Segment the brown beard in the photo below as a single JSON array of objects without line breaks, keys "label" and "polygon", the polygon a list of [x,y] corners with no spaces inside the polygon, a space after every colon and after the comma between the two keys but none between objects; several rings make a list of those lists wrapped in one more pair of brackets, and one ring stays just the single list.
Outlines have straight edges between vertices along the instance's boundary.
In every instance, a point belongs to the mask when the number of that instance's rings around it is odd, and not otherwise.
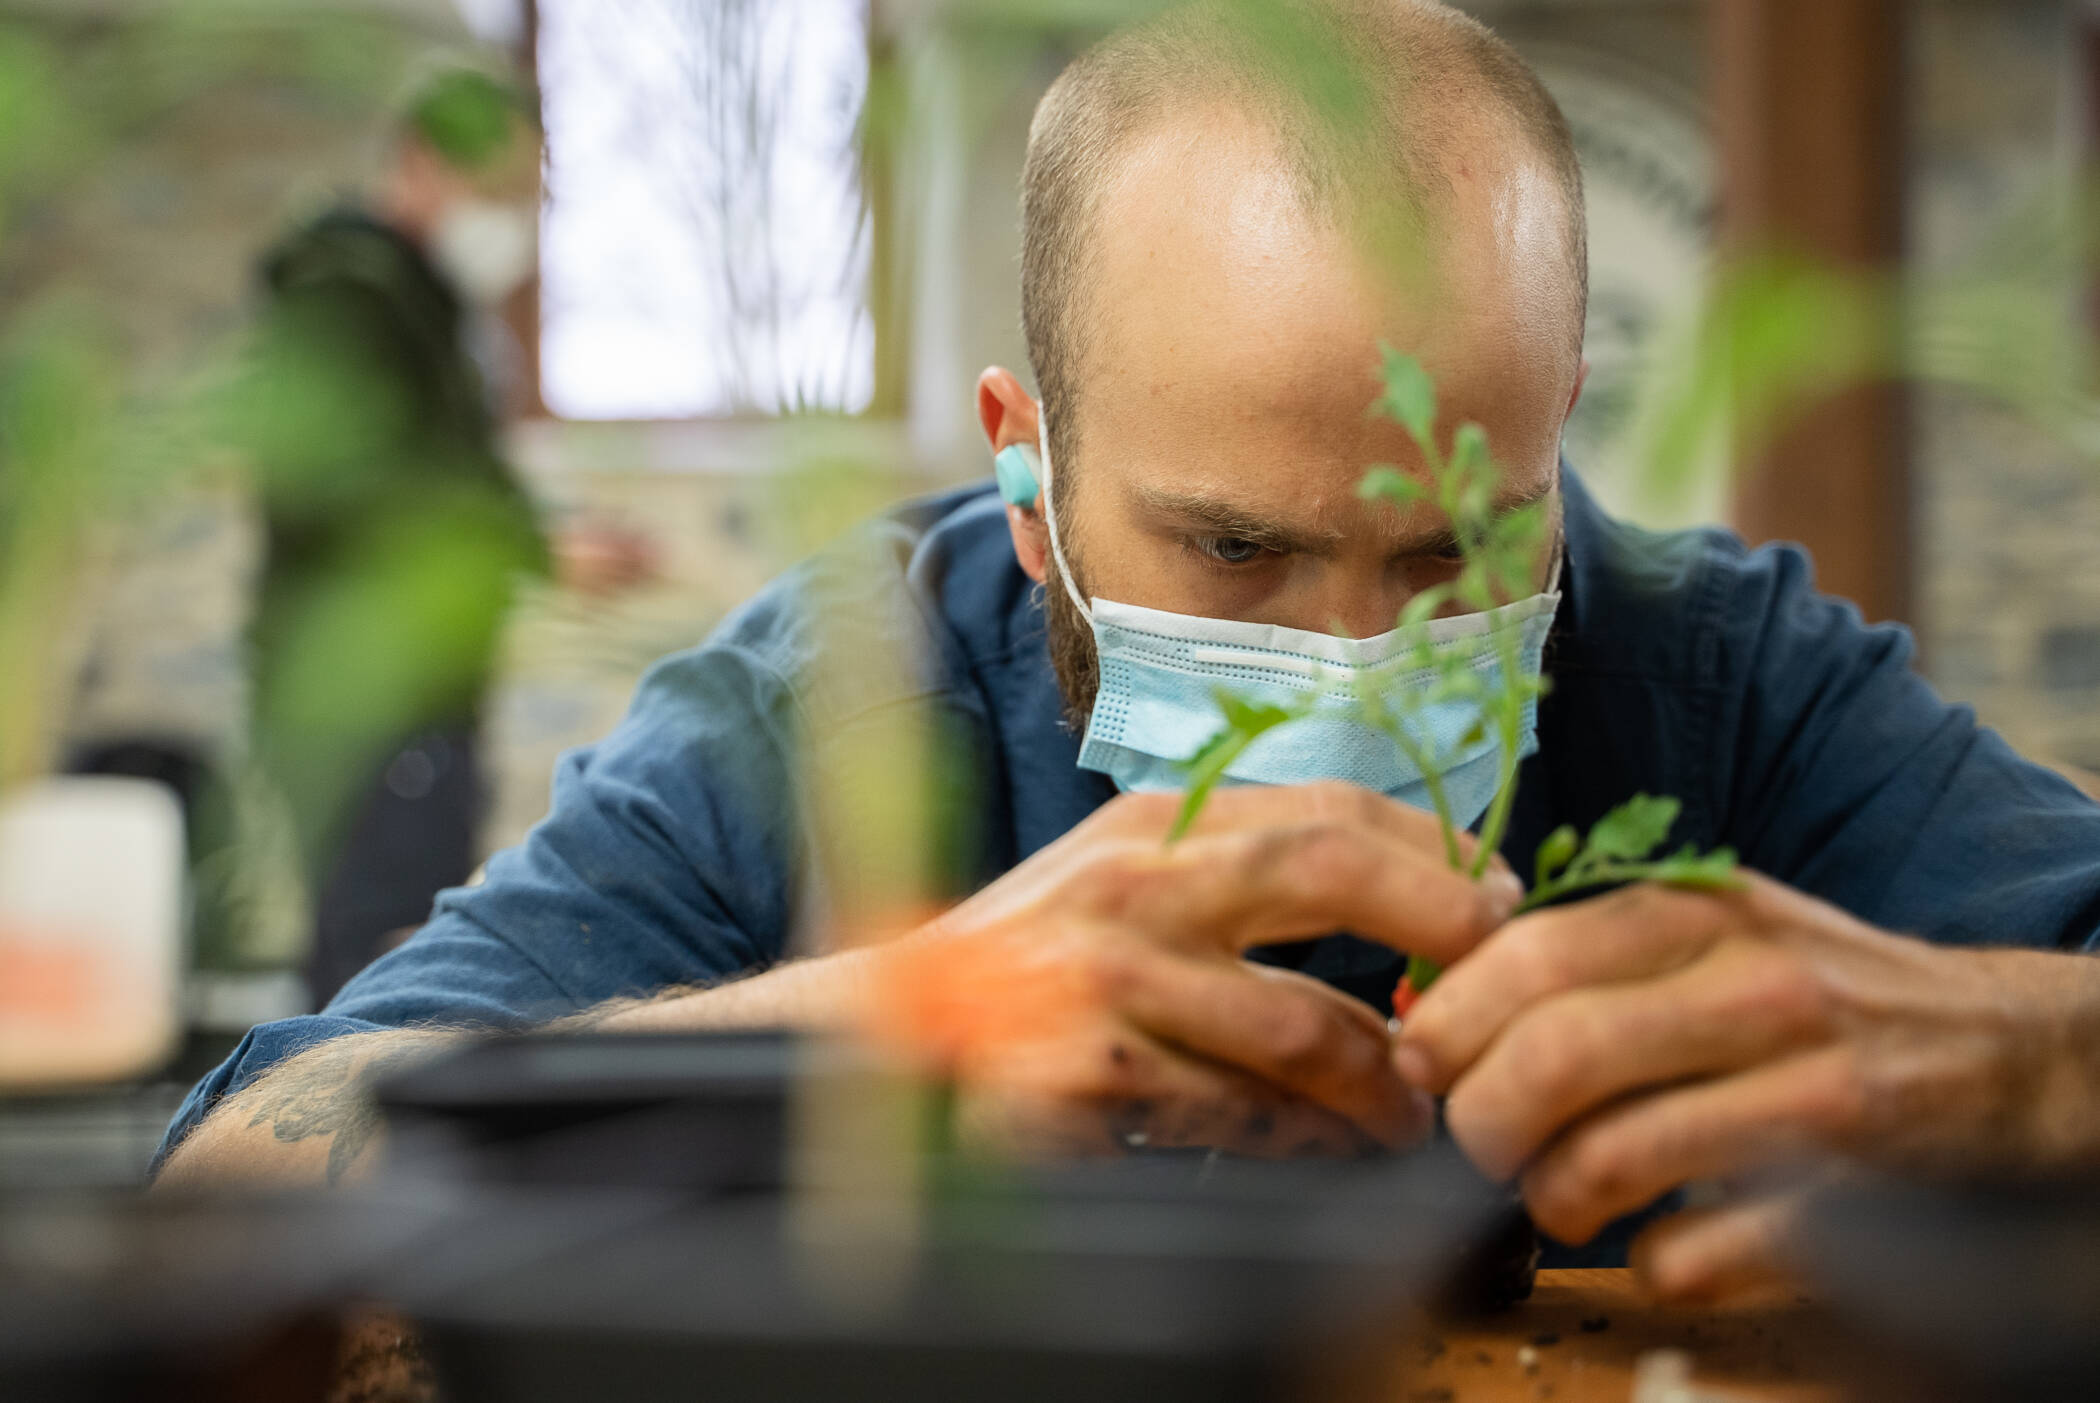
[{"label": "brown beard", "polygon": [[[1084,732],[1097,694],[1099,682],[1098,661],[1091,627],[1069,594],[1054,554],[1045,560],[1046,576],[1043,584],[1047,650],[1064,705],[1064,722],[1074,732]],[[1074,577],[1078,579],[1077,549],[1068,539],[1064,543],[1068,557],[1075,560]]]}]

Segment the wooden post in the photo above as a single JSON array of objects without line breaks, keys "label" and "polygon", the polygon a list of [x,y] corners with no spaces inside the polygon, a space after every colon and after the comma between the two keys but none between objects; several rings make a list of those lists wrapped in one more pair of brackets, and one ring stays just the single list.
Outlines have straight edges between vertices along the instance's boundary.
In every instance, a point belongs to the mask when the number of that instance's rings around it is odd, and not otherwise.
[{"label": "wooden post", "polygon": [[[536,419],[550,417],[543,394],[541,279],[536,269],[532,277],[512,295],[499,311],[515,339],[520,358],[518,383],[513,387],[512,402],[503,406],[511,416]],[[538,57],[539,23],[538,0],[523,0],[520,40],[516,58],[519,74],[532,85],[533,100],[538,104]],[[535,123],[543,133],[545,128],[543,106],[541,112],[535,114]],[[544,188],[540,189],[540,200],[544,201]]]},{"label": "wooden post", "polygon": [[[1713,0],[1714,97],[1721,143],[1723,247],[1737,252],[1778,246],[1853,267],[1894,268],[1902,254],[1904,5],[1901,0]],[[1736,525],[1749,540],[1792,539],[1810,547],[1823,590],[1852,599],[1870,619],[1906,619],[1910,611],[1911,498],[1904,396],[1895,386],[1875,386],[1848,393],[1811,413],[1758,462],[1743,464],[1735,505]]]}]

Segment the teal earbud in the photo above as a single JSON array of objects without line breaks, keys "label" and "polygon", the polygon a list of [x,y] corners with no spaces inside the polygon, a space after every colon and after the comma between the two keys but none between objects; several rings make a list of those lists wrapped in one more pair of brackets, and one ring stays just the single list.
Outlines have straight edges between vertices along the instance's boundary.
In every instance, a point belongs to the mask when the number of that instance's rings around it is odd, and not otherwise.
[{"label": "teal earbud", "polygon": [[994,462],[995,476],[1001,496],[1008,504],[1027,510],[1035,509],[1040,496],[1039,480],[1041,463],[1039,452],[1033,445],[1017,444],[1008,447],[996,455]]}]

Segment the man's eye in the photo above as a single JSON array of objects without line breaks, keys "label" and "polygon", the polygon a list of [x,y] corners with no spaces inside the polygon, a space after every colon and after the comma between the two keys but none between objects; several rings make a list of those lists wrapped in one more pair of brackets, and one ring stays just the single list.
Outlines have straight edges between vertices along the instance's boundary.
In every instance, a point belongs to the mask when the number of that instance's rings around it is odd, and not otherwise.
[{"label": "man's eye", "polygon": [[1257,542],[1241,538],[1202,538],[1197,545],[1203,553],[1224,564],[1239,565],[1250,563],[1265,554],[1266,548]]}]

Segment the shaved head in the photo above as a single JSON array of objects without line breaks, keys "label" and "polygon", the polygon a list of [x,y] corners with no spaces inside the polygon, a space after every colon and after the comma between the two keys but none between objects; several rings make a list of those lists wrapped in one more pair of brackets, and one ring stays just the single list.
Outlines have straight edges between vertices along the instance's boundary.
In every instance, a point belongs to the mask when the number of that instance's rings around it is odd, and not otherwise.
[{"label": "shaved head", "polygon": [[1514,147],[1528,153],[1555,187],[1560,208],[1554,238],[1563,278],[1566,347],[1579,360],[1587,290],[1587,256],[1581,175],[1566,122],[1539,80],[1509,46],[1477,21],[1433,0],[1210,0],[1176,9],[1110,36],[1071,64],[1047,92],[1032,126],[1023,182],[1022,311],[1030,358],[1052,427],[1052,449],[1068,462],[1089,351],[1102,330],[1096,271],[1105,206],[1147,139],[1177,121],[1200,132],[1240,127],[1248,158],[1275,164],[1289,198],[1305,218],[1352,226],[1358,244],[1398,251],[1390,226],[1400,215],[1415,235],[1414,260],[1431,259],[1442,240],[1468,234],[1448,218],[1454,171],[1465,170],[1472,152]]},{"label": "shaved head", "polygon": [[[1471,420],[1490,436],[1506,503],[1557,502],[1560,436],[1581,386],[1586,257],[1581,179],[1567,128],[1554,102],[1513,51],[1476,22],[1432,0],[1206,0],[1116,34],[1082,56],[1055,82],[1035,116],[1024,178],[1023,316],[1056,470],[1048,487],[1074,583],[1083,594],[1166,611],[1366,637],[1388,629],[1410,597],[1451,578],[1450,524],[1427,506],[1400,512],[1365,502],[1355,489],[1371,463],[1423,472],[1422,453],[1398,424],[1366,412],[1378,393],[1382,344],[1414,356],[1435,379],[1444,435]],[[1092,632],[1057,580],[1040,513],[1015,510],[1008,519],[1023,566],[1044,582],[1049,656],[1075,724],[1091,708],[1096,682]],[[993,450],[1035,437],[1039,407],[996,367],[980,383],[980,409]]]}]

